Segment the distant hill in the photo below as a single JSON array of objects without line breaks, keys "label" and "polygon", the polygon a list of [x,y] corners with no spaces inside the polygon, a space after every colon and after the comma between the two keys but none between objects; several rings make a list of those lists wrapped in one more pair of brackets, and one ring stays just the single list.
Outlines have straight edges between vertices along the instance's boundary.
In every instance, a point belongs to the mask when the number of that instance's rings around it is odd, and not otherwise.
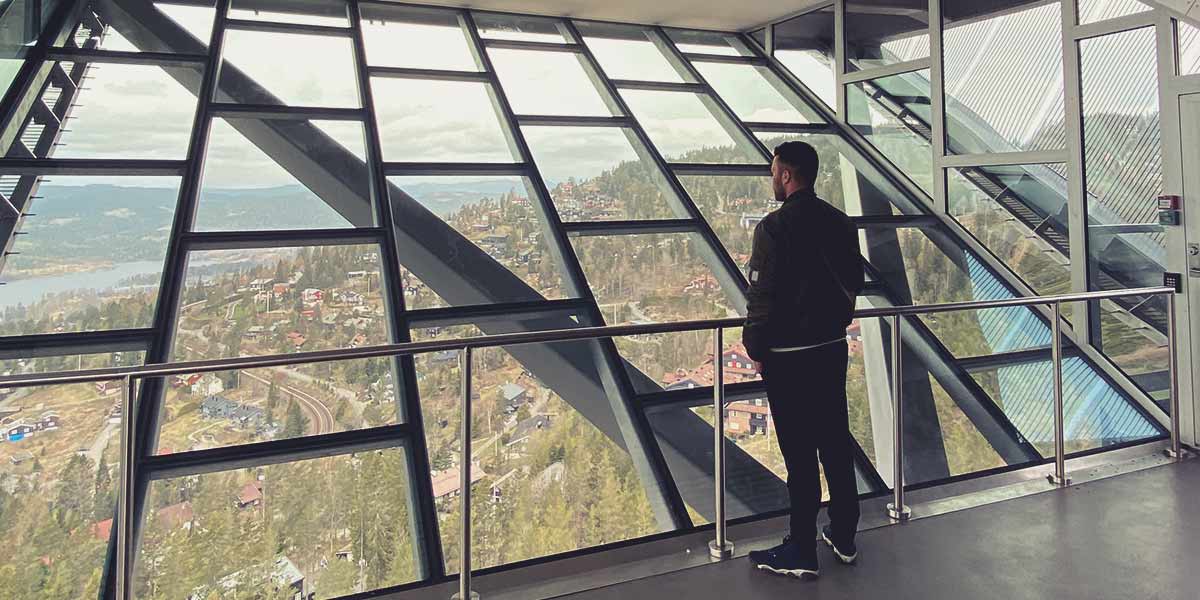
[{"label": "distant hill", "polygon": [[[76,186],[58,186],[42,185],[31,211],[35,215],[27,219],[22,230],[28,234],[20,239],[22,250],[29,258],[37,260],[90,259],[123,262],[161,258],[168,240],[178,193],[174,188],[131,187],[103,184]],[[266,188],[205,190],[201,195],[196,226],[201,229],[230,230],[263,229],[303,229],[344,226],[346,221],[301,185]],[[446,217],[468,204],[508,192],[520,183],[506,179],[444,183],[424,181],[401,185],[404,190],[436,214]]]}]

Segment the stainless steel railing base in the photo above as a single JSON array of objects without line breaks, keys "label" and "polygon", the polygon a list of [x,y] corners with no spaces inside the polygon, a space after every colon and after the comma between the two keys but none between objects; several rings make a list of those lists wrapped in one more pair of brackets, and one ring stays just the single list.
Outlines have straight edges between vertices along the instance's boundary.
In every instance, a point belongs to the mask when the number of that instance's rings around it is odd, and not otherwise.
[{"label": "stainless steel railing base", "polygon": [[[480,595],[474,591],[470,591],[468,596],[468,600],[480,600]],[[455,592],[451,597],[451,600],[463,600],[461,595],[459,592]]]},{"label": "stainless steel railing base", "polygon": [[722,544],[715,540],[709,541],[709,553],[711,558],[719,560],[727,559],[732,557],[734,553],[734,544],[727,540]]},{"label": "stainless steel railing base", "polygon": [[889,518],[895,521],[906,521],[910,519],[912,514],[911,509],[905,505],[900,505],[898,509],[896,503],[888,503],[886,508]]},{"label": "stainless steel railing base", "polygon": [[1059,476],[1052,473],[1047,475],[1047,480],[1053,485],[1060,487],[1065,487],[1071,485],[1072,481],[1071,477],[1067,476]]}]

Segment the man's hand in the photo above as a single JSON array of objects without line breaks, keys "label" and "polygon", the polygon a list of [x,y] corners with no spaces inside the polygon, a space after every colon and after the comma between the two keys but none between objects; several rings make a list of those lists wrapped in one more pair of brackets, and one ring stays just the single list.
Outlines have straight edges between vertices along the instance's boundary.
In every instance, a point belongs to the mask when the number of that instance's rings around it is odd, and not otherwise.
[{"label": "man's hand", "polygon": [[760,375],[763,373],[763,367],[761,361],[755,361],[757,360],[753,361],[752,360],[755,371]]}]

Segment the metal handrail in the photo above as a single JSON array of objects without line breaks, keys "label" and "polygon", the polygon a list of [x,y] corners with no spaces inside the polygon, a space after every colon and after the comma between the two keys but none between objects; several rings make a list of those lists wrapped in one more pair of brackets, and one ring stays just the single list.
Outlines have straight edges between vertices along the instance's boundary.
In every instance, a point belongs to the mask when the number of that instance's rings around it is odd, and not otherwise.
[{"label": "metal handrail", "polygon": [[[473,349],[536,343],[564,342],[660,333],[713,330],[713,355],[715,362],[723,351],[723,329],[744,326],[744,317],[664,323],[589,327],[479,336],[280,355],[242,357],[0,377],[0,389],[123,379],[124,385],[121,432],[122,464],[116,523],[116,597],[125,600],[131,595],[133,532],[137,460],[133,419],[137,380],[177,375],[406,355],[451,350],[460,350],[462,409],[460,469],[461,526],[459,584],[455,598],[466,600],[480,597],[470,587],[471,430],[472,362]],[[893,412],[893,501],[887,505],[887,514],[899,523],[908,519],[912,512],[904,503],[902,332],[902,316],[1020,306],[1048,305],[1053,310],[1051,360],[1054,370],[1055,470],[1049,481],[1060,486],[1069,483],[1065,470],[1061,330],[1061,303],[1167,294],[1170,397],[1170,455],[1177,459],[1183,456],[1179,433],[1179,407],[1175,329],[1176,288],[1165,286],[1028,297],[861,309],[854,312],[855,319],[892,317],[891,368]],[[715,561],[733,557],[733,543],[726,537],[725,490],[724,384],[722,368],[715,368],[713,389],[714,427],[714,450],[715,538],[710,544],[710,554]]]},{"label": "metal handrail", "polygon": [[[743,317],[646,324],[583,327],[386,344],[308,352],[161,363],[96,369],[72,370],[0,377],[0,388],[91,382],[120,379],[126,377],[145,378],[358,359],[399,356],[441,351],[553,342],[578,341],[591,339],[740,327],[746,322]],[[859,309],[854,312],[855,319],[900,316],[1006,307],[1043,305],[1175,293],[1172,287],[1146,287],[1121,290],[1087,292],[1042,296]]]}]

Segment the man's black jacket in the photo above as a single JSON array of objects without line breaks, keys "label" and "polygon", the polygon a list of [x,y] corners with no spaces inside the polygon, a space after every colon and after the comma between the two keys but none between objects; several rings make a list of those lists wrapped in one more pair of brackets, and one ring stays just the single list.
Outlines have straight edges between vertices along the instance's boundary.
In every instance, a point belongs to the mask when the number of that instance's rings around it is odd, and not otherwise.
[{"label": "man's black jacket", "polygon": [[856,297],[865,284],[856,228],[845,214],[820,199],[810,190],[796,192],[787,198],[781,207],[767,215],[756,227],[749,267],[748,318],[743,333],[743,342],[751,359],[762,361],[772,348],[785,348],[818,344],[843,337],[852,319]]}]

